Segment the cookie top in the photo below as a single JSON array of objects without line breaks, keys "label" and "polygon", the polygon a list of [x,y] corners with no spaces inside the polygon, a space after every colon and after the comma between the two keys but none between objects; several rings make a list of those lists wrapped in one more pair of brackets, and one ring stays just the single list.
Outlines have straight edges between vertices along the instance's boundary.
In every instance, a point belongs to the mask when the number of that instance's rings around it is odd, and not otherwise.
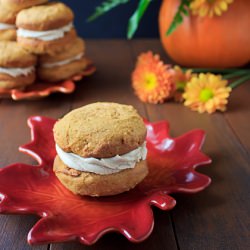
[{"label": "cookie top", "polygon": [[1,41],[0,44],[0,67],[13,68],[21,68],[28,67],[32,66],[36,64],[36,56],[33,55],[28,52],[20,46],[17,42],[9,41]]},{"label": "cookie top", "polygon": [[74,15],[71,9],[64,4],[62,3],[56,2],[52,2],[45,5],[35,6],[28,9],[25,9],[19,12],[17,16],[16,23],[16,24],[18,28],[22,28],[28,30],[39,31],[43,31],[57,29],[67,25],[71,22],[73,21]]},{"label": "cookie top", "polygon": [[63,51],[63,52],[53,55],[44,54],[39,57],[39,62],[40,64],[49,63],[53,63],[63,61],[78,55],[85,52],[85,43],[82,38],[78,38],[72,42],[72,46],[71,46],[66,50]]},{"label": "cookie top", "polygon": [[146,137],[146,128],[142,119],[134,108],[131,106],[114,103],[99,102],[87,105],[72,111],[58,121],[56,123],[53,130],[56,143],[66,152],[72,152],[83,157],[107,158],[127,153],[142,145]]},{"label": "cookie top", "polygon": [[5,8],[4,9],[4,5],[3,7],[0,1],[0,23],[13,24],[13,25],[15,24],[16,16],[17,13],[14,11],[9,10]]},{"label": "cookie top", "polygon": [[46,3],[49,1],[47,0],[1,0],[1,4],[6,8],[13,11],[19,11],[25,8],[27,8],[36,5]]}]

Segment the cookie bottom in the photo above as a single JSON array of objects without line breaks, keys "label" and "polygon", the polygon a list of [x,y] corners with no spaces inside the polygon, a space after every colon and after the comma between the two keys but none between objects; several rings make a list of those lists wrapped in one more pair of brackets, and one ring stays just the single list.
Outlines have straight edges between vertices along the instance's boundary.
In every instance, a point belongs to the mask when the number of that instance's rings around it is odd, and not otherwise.
[{"label": "cookie bottom", "polygon": [[0,30],[0,41],[15,41],[16,39],[16,29],[9,29],[5,30]]},{"label": "cookie bottom", "polygon": [[129,190],[133,188],[145,178],[148,172],[146,161],[139,161],[133,169],[127,169],[120,172],[108,175],[101,175],[93,173],[87,172],[83,172],[72,169],[65,165],[57,155],[54,161],[53,169],[56,175],[63,185],[75,194],[93,196],[107,196],[119,194]]},{"label": "cookie bottom", "polygon": [[86,68],[87,64],[87,60],[84,58],[81,59],[68,64],[51,68],[41,68],[43,67],[38,68],[38,75],[41,80],[48,82],[58,82],[63,80],[68,79],[74,75],[81,72],[82,71]]},{"label": "cookie bottom", "polygon": [[0,74],[0,88],[10,89],[15,88],[19,88],[24,87],[33,83],[34,83],[36,76],[35,77],[35,72],[32,73],[26,76],[13,77],[9,75],[5,74]]},{"label": "cookie bottom", "polygon": [[45,41],[33,38],[26,38],[18,36],[17,35],[17,40],[20,45],[27,50],[32,53],[37,54],[47,54],[54,55],[60,52],[65,50],[70,47],[77,37],[76,32],[74,28],[73,28],[68,32],[67,32],[63,38],[55,39],[57,40]]}]

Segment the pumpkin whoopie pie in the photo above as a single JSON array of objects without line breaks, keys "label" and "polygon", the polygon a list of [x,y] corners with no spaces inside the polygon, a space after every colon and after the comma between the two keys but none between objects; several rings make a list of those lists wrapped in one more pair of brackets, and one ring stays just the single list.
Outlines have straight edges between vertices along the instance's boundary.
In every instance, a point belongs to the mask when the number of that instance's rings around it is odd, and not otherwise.
[{"label": "pumpkin whoopie pie", "polygon": [[144,179],[148,172],[146,161],[146,156],[147,152],[145,140],[146,136],[146,129],[142,119],[137,112],[132,106],[124,105],[113,103],[102,103],[100,102],[87,105],[72,111],[57,122],[54,127],[54,136],[56,144],[57,155],[55,158],[53,170],[58,178],[64,186],[76,194],[94,196],[105,196],[118,194],[129,190],[133,188]]},{"label": "pumpkin whoopie pie", "polygon": [[85,69],[87,65],[87,61],[84,56],[85,52],[85,44],[83,40],[79,38],[77,38],[74,43],[72,43],[70,47],[66,50],[62,52],[55,55],[51,55],[45,54],[40,56],[39,58],[38,75],[40,79],[49,82],[56,82],[67,79],[76,74],[79,73]]},{"label": "pumpkin whoopie pie", "polygon": [[20,11],[17,16],[16,23],[18,29],[17,32],[17,41],[26,49],[33,53],[38,54],[55,54],[62,51],[66,50],[76,38],[76,32],[74,28],[73,23],[74,15],[71,9],[62,3],[56,2],[52,2],[45,5],[36,6]]},{"label": "pumpkin whoopie pie", "polygon": [[15,23],[16,19],[16,12],[7,9],[2,6],[2,5],[0,1],[0,41],[15,41],[16,39],[16,27]]},{"label": "pumpkin whoopie pie", "polygon": [[36,56],[31,54],[15,42],[13,41],[1,41],[0,44],[0,88],[10,89],[15,88],[20,88],[24,87],[33,83],[35,79],[35,65],[37,60]]}]

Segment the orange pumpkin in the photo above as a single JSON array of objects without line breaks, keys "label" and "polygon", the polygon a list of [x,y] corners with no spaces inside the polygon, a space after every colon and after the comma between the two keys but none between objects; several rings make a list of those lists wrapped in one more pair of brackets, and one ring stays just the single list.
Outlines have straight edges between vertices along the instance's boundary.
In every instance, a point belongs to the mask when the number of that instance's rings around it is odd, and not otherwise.
[{"label": "orange pumpkin", "polygon": [[191,67],[208,67],[225,68],[242,66],[250,61],[250,0],[236,0],[231,4],[230,4],[227,12],[223,12],[221,16],[209,17],[202,17],[192,16],[184,17],[184,20],[171,35],[166,36],[166,33],[171,23],[180,3],[180,0],[163,0],[159,15],[159,25],[161,40],[164,48],[172,59],[179,64]]}]

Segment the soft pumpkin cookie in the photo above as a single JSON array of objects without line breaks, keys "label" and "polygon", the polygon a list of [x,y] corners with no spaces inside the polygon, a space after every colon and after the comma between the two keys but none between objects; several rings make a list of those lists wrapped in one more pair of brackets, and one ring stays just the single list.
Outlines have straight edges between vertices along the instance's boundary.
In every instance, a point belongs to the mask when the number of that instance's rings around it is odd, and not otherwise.
[{"label": "soft pumpkin cookie", "polygon": [[56,144],[57,155],[55,159],[53,168],[56,175],[65,186],[75,194],[97,196],[114,195],[131,189],[144,179],[148,172],[145,159],[147,151],[145,142],[146,136],[146,129],[142,119],[137,112],[132,106],[124,105],[113,103],[94,103],[72,111],[57,122],[54,127],[54,136]]},{"label": "soft pumpkin cookie", "polygon": [[145,160],[139,161],[133,168],[124,170],[120,172],[115,173],[106,175],[102,175],[89,172],[85,171],[79,171],[71,168],[64,164],[60,157],[56,156],[53,169],[56,175],[63,185],[76,194],[82,195],[95,196],[105,196],[114,195],[128,191],[133,188],[145,178],[148,172],[147,165]]},{"label": "soft pumpkin cookie", "polygon": [[49,1],[47,0],[1,0],[1,5],[2,3],[3,7],[12,11],[19,11],[26,8],[37,5],[46,3]]}]

